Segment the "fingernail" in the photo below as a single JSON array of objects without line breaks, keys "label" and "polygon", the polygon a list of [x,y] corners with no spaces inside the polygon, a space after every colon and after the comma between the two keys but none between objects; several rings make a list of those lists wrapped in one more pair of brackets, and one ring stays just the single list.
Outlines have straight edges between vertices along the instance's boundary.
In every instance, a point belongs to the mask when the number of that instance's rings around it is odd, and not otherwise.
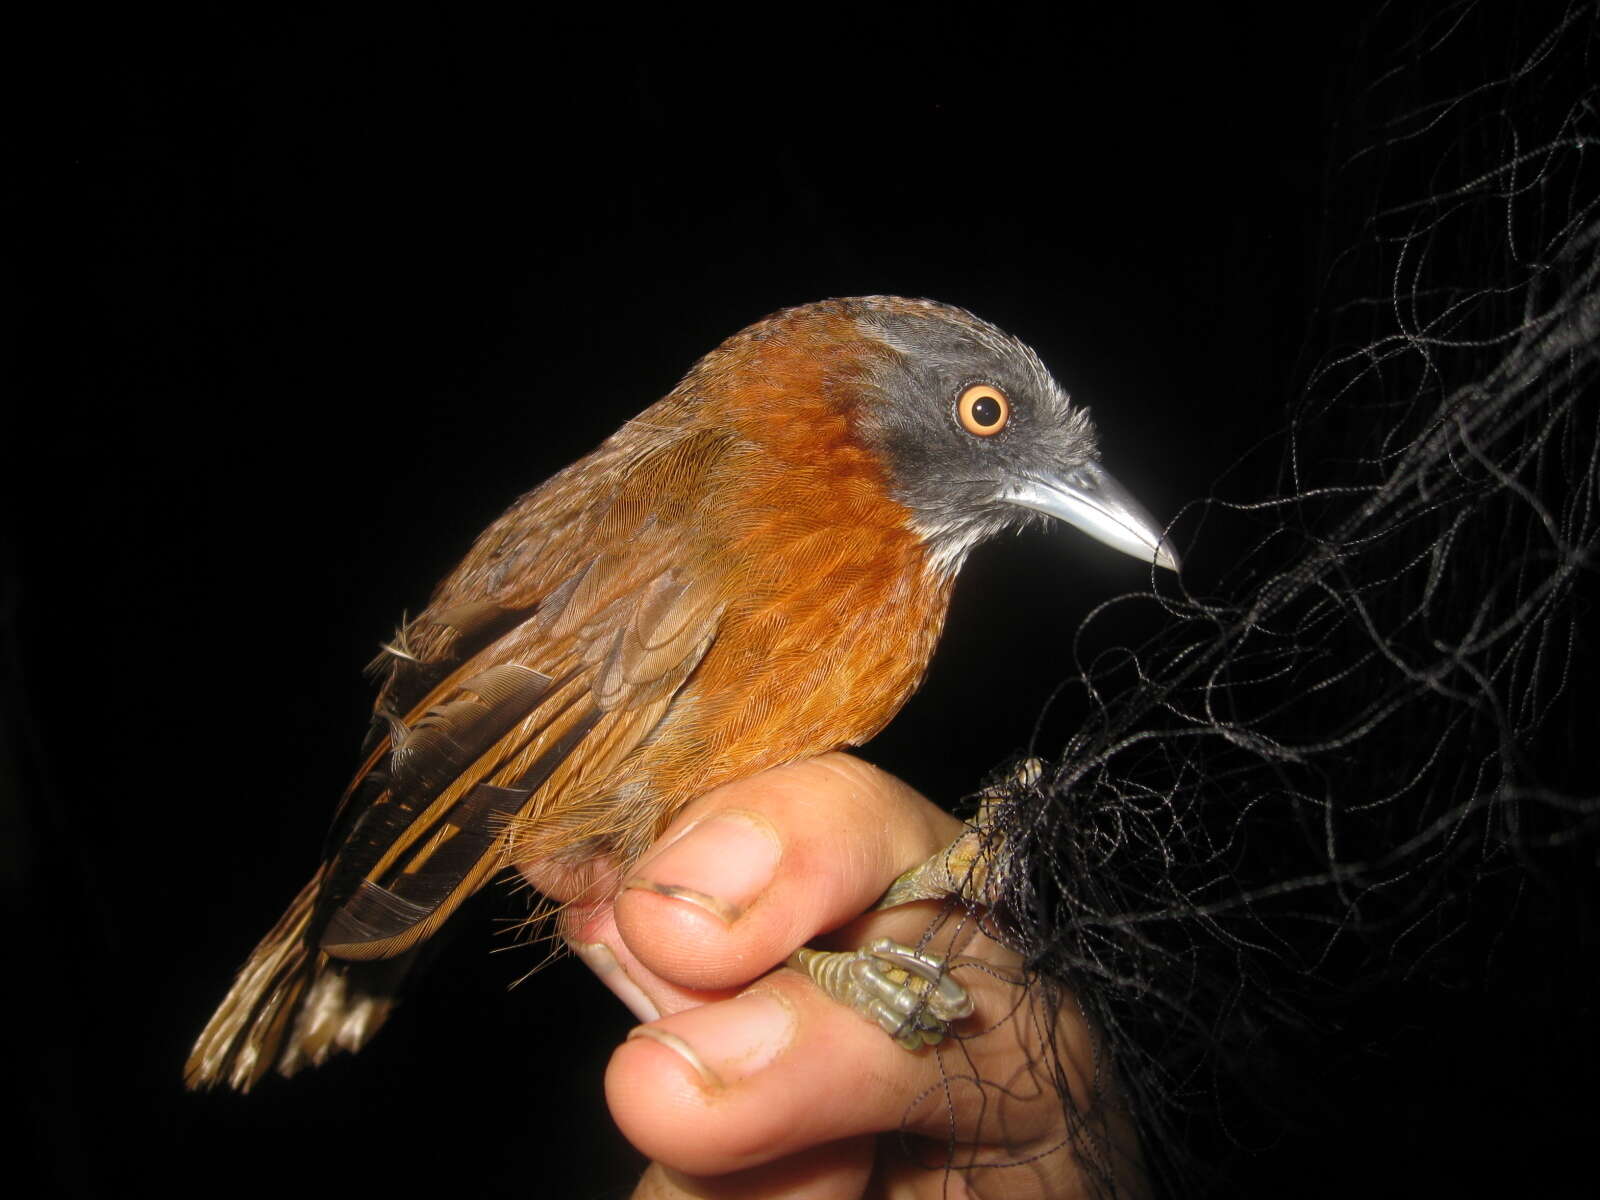
[{"label": "fingernail", "polygon": [[747,1079],[768,1065],[789,1045],[794,1033],[794,1017],[788,1006],[774,993],[758,992],[679,1013],[669,1018],[670,1028],[658,1024],[635,1027],[628,1035],[628,1040],[649,1039],[674,1051],[690,1065],[708,1088],[719,1088]]},{"label": "fingernail", "polygon": [[627,1007],[641,1021],[654,1021],[661,1016],[660,1010],[631,977],[608,945],[602,942],[585,943],[568,940],[568,944],[573,952]]},{"label": "fingernail", "polygon": [[623,888],[648,891],[699,906],[731,925],[772,881],[783,850],[774,826],[757,814],[734,810],[721,812],[698,823],[646,861]]}]

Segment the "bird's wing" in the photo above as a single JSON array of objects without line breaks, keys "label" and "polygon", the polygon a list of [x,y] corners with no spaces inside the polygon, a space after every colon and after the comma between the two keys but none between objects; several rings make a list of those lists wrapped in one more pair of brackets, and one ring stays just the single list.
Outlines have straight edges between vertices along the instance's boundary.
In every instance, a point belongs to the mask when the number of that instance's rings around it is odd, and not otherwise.
[{"label": "bird's wing", "polygon": [[[333,830],[322,890],[309,928],[319,947],[337,960],[364,961],[402,954],[426,938],[505,861],[507,826],[519,817],[559,816],[561,795],[586,777],[601,777],[648,737],[713,640],[726,598],[716,579],[687,570],[686,543],[704,515],[662,502],[660,495],[706,495],[733,452],[728,439],[704,434],[676,439],[628,464],[607,502],[588,505],[579,518],[552,519],[529,532],[541,538],[539,559],[488,600],[464,600],[447,586],[433,606],[408,629],[379,705],[386,728],[352,785]],[[523,516],[538,521],[539,493],[534,493]],[[457,573],[468,589],[488,576]],[[493,527],[473,554],[498,537]]]}]

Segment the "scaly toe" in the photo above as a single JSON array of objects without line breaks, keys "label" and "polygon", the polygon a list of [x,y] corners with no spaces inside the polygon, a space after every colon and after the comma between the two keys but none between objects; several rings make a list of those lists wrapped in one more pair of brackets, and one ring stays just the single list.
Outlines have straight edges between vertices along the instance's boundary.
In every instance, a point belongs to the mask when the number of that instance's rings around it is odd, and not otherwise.
[{"label": "scaly toe", "polygon": [[828,995],[876,1023],[908,1051],[943,1041],[952,1022],[971,1015],[975,1006],[966,990],[948,974],[942,955],[916,950],[883,937],[856,951],[829,952],[802,948],[792,956],[789,964],[805,971]]}]

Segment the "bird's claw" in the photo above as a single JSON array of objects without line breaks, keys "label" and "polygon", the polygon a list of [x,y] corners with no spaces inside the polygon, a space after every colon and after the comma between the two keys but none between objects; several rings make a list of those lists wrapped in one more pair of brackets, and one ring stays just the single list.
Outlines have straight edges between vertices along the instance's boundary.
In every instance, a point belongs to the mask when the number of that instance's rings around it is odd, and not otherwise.
[{"label": "bird's claw", "polygon": [[908,1051],[939,1043],[948,1035],[951,1023],[972,1014],[975,1006],[967,990],[950,976],[943,956],[907,947],[882,937],[861,950],[834,952],[802,948],[791,958],[791,964],[805,971],[827,994],[876,1023]]}]

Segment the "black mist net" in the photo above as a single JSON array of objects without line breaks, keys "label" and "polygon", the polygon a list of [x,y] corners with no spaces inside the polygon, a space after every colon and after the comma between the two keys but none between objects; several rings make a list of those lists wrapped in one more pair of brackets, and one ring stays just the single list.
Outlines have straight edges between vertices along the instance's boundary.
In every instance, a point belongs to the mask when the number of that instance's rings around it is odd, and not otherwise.
[{"label": "black mist net", "polygon": [[[1013,784],[983,822],[997,856],[1000,900],[986,919],[1025,956],[1034,988],[1051,1002],[1080,1004],[1098,1028],[1160,1191],[1228,1191],[1241,1162],[1315,1115],[1283,1097],[1348,998],[1453,979],[1469,989],[1492,975],[1498,946],[1525,936],[1528,907],[1592,886],[1600,803],[1589,752],[1596,726],[1591,696],[1600,367],[1600,28],[1592,4],[1550,10],[1460,3],[1428,15],[1386,10],[1364,27],[1325,177],[1326,242],[1300,379],[1285,381],[1281,422],[1171,525],[1186,571],[1093,612],[1079,630],[1077,672],[1055,702],[1074,711],[1078,728],[1065,745],[1036,745],[1046,769],[1036,785]],[[1120,605],[1152,609],[1143,645],[1109,645],[1097,632]],[[1089,1124],[1078,1126],[1079,1154],[1092,1162],[1106,1153]]]}]

